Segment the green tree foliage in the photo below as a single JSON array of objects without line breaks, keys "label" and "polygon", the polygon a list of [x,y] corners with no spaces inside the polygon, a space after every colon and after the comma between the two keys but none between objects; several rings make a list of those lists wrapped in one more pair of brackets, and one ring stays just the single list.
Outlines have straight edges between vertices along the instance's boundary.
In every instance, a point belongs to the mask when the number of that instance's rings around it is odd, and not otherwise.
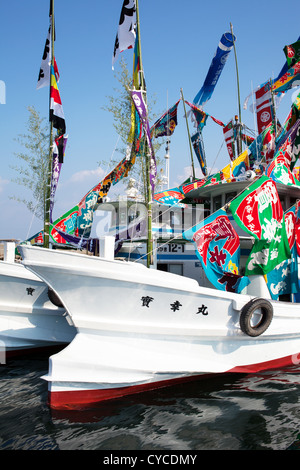
[{"label": "green tree foliage", "polygon": [[11,181],[28,189],[31,194],[30,199],[24,199],[14,196],[10,198],[22,203],[40,219],[44,219],[45,195],[45,191],[47,180],[49,149],[50,130],[48,121],[45,125],[45,118],[41,118],[39,112],[32,106],[28,106],[29,116],[27,126],[28,134],[18,135],[17,142],[24,148],[24,152],[19,153],[15,153],[16,157],[21,161],[21,165],[11,165],[11,167],[19,175]]}]

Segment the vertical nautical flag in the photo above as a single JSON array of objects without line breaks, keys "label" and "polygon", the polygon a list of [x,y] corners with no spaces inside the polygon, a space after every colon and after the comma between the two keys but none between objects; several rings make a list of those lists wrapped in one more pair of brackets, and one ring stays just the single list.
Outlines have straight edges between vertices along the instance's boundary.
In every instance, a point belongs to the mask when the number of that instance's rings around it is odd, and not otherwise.
[{"label": "vertical nautical flag", "polygon": [[298,260],[296,242],[296,231],[295,233],[296,217],[299,209],[298,204],[293,206],[284,213],[285,225],[290,249],[291,251],[291,258],[283,261],[279,264],[270,272],[266,275],[267,283],[272,299],[278,300],[279,295],[297,293],[299,292],[298,265]]},{"label": "vertical nautical flag", "polygon": [[237,224],[244,230],[252,235],[256,239],[247,262],[246,271],[246,275],[257,274],[266,274],[271,271],[279,264],[283,261],[291,257],[289,245],[285,227],[283,211],[276,187],[275,183],[266,176],[262,176],[234,199],[230,202],[230,210]]},{"label": "vertical nautical flag", "polygon": [[113,55],[112,62],[112,68],[114,68],[114,64],[120,52],[133,47],[135,43],[136,35],[136,9],[135,0],[124,0],[121,12],[118,29],[115,42]]},{"label": "vertical nautical flag", "polygon": [[271,87],[270,83],[268,82],[260,88],[255,92],[256,102],[256,109],[258,129],[259,134],[264,131],[267,126],[271,123],[274,116],[272,104]]},{"label": "vertical nautical flag", "polygon": [[51,66],[51,71],[50,94],[50,108],[49,121],[53,123],[53,127],[57,129],[62,134],[66,133],[66,128],[64,114],[63,110],[60,96],[55,75],[53,66]]},{"label": "vertical nautical flag", "polygon": [[[51,54],[51,23],[48,31],[48,34],[45,45],[40,69],[38,79],[37,85],[37,89],[41,88],[48,85],[49,86],[50,80],[50,76]],[[51,18],[50,21],[51,22]]]},{"label": "vertical nautical flag", "polygon": [[[135,43],[134,47],[133,62],[133,83],[135,88],[140,88],[140,76],[141,68],[140,49],[140,44],[138,40],[136,40]],[[137,27],[136,28],[136,34],[138,34]]]},{"label": "vertical nautical flag", "polygon": [[195,97],[193,101],[197,106],[202,106],[210,99],[218,80],[226,62],[228,58],[230,52],[236,39],[230,32],[225,32],[222,36],[215,54],[202,87],[198,93]]},{"label": "vertical nautical flag", "polygon": [[220,209],[200,223],[183,233],[183,238],[194,242],[197,250],[196,253],[200,260],[204,270],[209,280],[216,288],[221,290],[239,293],[250,282],[248,277],[238,275],[239,269],[240,247],[238,235],[230,222],[224,209]]},{"label": "vertical nautical flag", "polygon": [[52,212],[53,210],[55,193],[57,188],[59,178],[64,155],[68,137],[62,135],[55,138],[54,144],[52,162],[51,184],[50,197],[50,223],[52,223]]},{"label": "vertical nautical flag", "polygon": [[150,128],[148,118],[148,114],[146,105],[143,98],[143,91],[139,90],[132,90],[131,95],[137,111],[141,120],[142,124],[145,134],[150,154],[150,183],[152,188],[152,192],[154,193],[155,183],[157,172],[155,156],[151,140]]},{"label": "vertical nautical flag", "polygon": [[223,129],[224,136],[228,151],[231,160],[232,162],[235,158],[235,149],[234,145],[235,141],[234,130],[234,125],[232,119]]},{"label": "vertical nautical flag", "polygon": [[[52,12],[52,3],[50,0],[50,7],[49,18],[50,22],[48,30],[48,34],[46,40],[40,69],[38,78],[37,87],[35,88],[39,89],[45,86],[50,86],[50,70],[52,54],[52,43],[51,39],[52,33],[52,27],[54,27],[54,20]],[[59,74],[55,58],[54,56],[54,70],[56,77],[57,83],[59,80]]]},{"label": "vertical nautical flag", "polygon": [[207,176],[207,168],[204,150],[201,133],[199,131],[192,135],[191,138],[191,142],[198,160],[199,162],[200,167],[204,176]]},{"label": "vertical nautical flag", "polygon": [[177,110],[180,99],[175,104],[158,119],[150,129],[151,138],[155,138],[164,136],[168,136],[172,135],[177,125]]}]

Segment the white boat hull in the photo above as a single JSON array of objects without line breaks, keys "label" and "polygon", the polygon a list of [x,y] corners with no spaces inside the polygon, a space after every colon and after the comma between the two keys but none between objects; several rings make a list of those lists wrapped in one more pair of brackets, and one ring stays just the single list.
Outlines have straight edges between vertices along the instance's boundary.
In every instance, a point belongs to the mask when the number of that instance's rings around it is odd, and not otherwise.
[{"label": "white boat hull", "polygon": [[273,306],[273,319],[267,330],[258,337],[250,337],[241,331],[239,320],[241,308],[251,300],[251,296],[219,291],[202,287],[194,280],[168,273],[156,271],[135,263],[129,263],[33,247],[21,247],[24,265],[43,279],[58,295],[67,309],[78,332],[75,338],[64,350],[50,358],[49,372],[44,378],[49,382],[49,402],[51,407],[58,409],[83,407],[93,403],[155,388],[205,375],[232,372],[252,372],[299,363],[300,343],[300,306],[296,304],[270,301]]},{"label": "white boat hull", "polygon": [[75,327],[69,324],[66,312],[64,308],[55,306],[49,299],[48,294],[48,286],[35,275],[27,270],[22,264],[0,261],[0,346],[1,362],[5,362],[7,358],[46,349],[50,350],[59,346],[68,344],[74,337],[76,333]]}]

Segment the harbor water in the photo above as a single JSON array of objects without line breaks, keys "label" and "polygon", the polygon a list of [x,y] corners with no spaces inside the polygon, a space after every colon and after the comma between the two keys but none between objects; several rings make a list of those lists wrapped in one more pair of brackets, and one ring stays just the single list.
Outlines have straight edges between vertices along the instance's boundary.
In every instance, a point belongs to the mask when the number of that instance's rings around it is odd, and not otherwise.
[{"label": "harbor water", "polygon": [[40,377],[48,371],[48,359],[45,355],[33,358],[9,360],[7,364],[0,366],[0,450],[62,450],[161,451],[240,450],[287,450],[300,448],[300,366],[249,375],[232,375],[220,376],[154,391],[102,404],[92,409],[83,411],[51,411],[47,405],[47,383]]}]

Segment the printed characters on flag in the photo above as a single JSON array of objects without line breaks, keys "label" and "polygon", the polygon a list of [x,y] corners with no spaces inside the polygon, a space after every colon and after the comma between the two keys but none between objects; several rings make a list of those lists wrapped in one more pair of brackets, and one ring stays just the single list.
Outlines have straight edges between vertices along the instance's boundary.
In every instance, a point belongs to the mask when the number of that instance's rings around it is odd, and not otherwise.
[{"label": "printed characters on flag", "polygon": [[271,163],[266,167],[265,174],[275,182],[287,185],[295,185],[300,186],[299,182],[294,176],[292,171],[298,158],[300,149],[300,121],[299,119],[285,136],[278,149]]},{"label": "printed characters on flag", "polygon": [[283,211],[275,184],[272,180],[265,176],[261,176],[260,178],[247,188],[239,195],[231,201],[229,208],[238,226],[253,236],[255,240],[254,244],[247,262],[245,275],[258,274],[266,274],[271,271],[279,264],[283,261],[290,258],[291,254],[285,227]]},{"label": "printed characters on flag", "polygon": [[283,261],[270,272],[266,275],[267,283],[272,299],[277,300],[279,299],[279,295],[294,294],[299,292],[298,265],[298,261],[295,232],[296,216],[296,205],[295,205],[285,212],[284,216],[286,231],[291,252],[291,258]]},{"label": "printed characters on flag", "polygon": [[255,92],[256,102],[256,109],[258,129],[258,133],[261,134],[270,123],[272,122],[274,115],[272,104],[271,86],[269,82],[268,82],[260,88]]},{"label": "printed characters on flag", "polygon": [[153,195],[154,193],[155,183],[156,179],[157,171],[155,156],[153,148],[151,139],[147,108],[143,98],[143,90],[132,90],[131,95],[137,111],[141,120],[142,124],[145,134],[150,154],[150,182]]},{"label": "printed characters on flag", "polygon": [[223,129],[224,137],[227,146],[228,152],[231,160],[232,162],[235,158],[235,144],[234,125],[232,119]]},{"label": "printed characters on flag", "polygon": [[183,238],[193,241],[196,246],[196,253],[200,260],[207,277],[212,284],[218,289],[226,291],[239,293],[242,289],[248,285],[250,281],[247,277],[239,275],[240,244],[238,235],[230,222],[224,209],[220,209],[200,223],[183,233]]},{"label": "printed characters on flag", "polygon": [[[51,39],[52,35],[52,27],[54,27],[54,21],[52,11],[52,4],[50,1],[50,9],[49,16],[50,22],[49,26],[43,54],[42,59],[41,65],[38,78],[37,87],[35,88],[39,89],[45,86],[50,86],[50,69],[52,57],[52,43]],[[55,58],[54,56],[53,60],[54,70],[57,82],[59,81],[59,74]]]},{"label": "printed characters on flag", "polygon": [[50,223],[52,223],[52,213],[54,204],[54,200],[55,194],[57,187],[64,155],[68,137],[62,135],[55,138],[53,146],[52,163],[51,183],[50,196]]},{"label": "printed characters on flag", "polygon": [[112,62],[112,68],[114,68],[114,64],[119,54],[120,53],[127,49],[133,48],[135,43],[136,35],[136,9],[135,0],[124,0],[121,12],[118,29],[115,42],[113,55]]},{"label": "printed characters on flag", "polygon": [[53,123],[53,127],[57,129],[61,135],[66,132],[66,128],[65,119],[60,96],[55,75],[53,66],[51,66],[51,71],[50,94],[50,110],[49,121]]},{"label": "printed characters on flag", "polygon": [[50,76],[51,54],[51,24],[50,24],[46,41],[43,54],[42,59],[41,65],[38,78],[37,87],[35,88],[39,89],[45,86],[49,86],[50,82]]},{"label": "printed characters on flag", "polygon": [[223,69],[228,58],[230,52],[236,39],[235,36],[228,32],[225,32],[222,36],[215,54],[202,87],[193,100],[194,104],[199,106],[203,106],[211,97]]},{"label": "printed characters on flag", "polygon": [[300,42],[299,40],[294,43],[286,46],[283,49],[286,56],[287,61],[287,65],[290,67],[292,66],[299,61],[300,61]]},{"label": "printed characters on flag", "polygon": [[168,136],[172,135],[177,125],[177,110],[180,100],[178,100],[177,103],[173,106],[156,121],[150,130],[151,138],[155,138],[164,136]]}]

